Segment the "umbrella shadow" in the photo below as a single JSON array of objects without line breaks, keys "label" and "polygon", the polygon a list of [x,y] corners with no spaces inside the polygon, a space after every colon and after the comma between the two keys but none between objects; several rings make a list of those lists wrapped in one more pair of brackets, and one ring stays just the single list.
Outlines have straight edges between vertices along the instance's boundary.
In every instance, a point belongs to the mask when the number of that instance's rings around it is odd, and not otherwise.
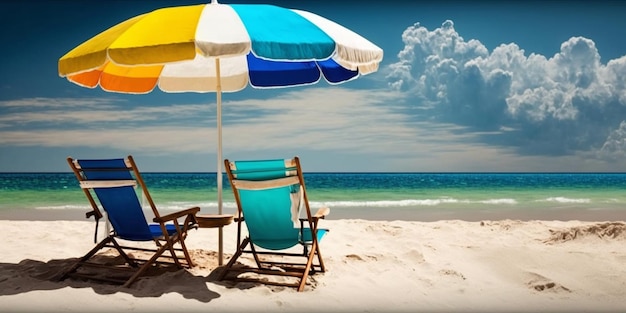
[{"label": "umbrella shadow", "polygon": [[[104,295],[119,293],[126,293],[138,297],[158,297],[166,293],[179,293],[185,298],[207,303],[214,299],[219,298],[221,295],[209,289],[207,283],[211,281],[210,275],[204,276],[194,275],[191,271],[184,269],[172,269],[162,268],[151,270],[147,275],[140,278],[128,288],[98,281],[70,278],[59,280],[65,270],[76,262],[78,258],[69,258],[65,259],[54,259],[47,262],[29,259],[25,259],[17,263],[0,263],[0,296],[13,295],[41,290],[46,291],[67,288],[91,288],[96,293]],[[100,269],[93,274],[100,275],[115,276],[119,272],[109,269]],[[107,258],[115,258],[111,256],[102,256],[101,261]]]}]

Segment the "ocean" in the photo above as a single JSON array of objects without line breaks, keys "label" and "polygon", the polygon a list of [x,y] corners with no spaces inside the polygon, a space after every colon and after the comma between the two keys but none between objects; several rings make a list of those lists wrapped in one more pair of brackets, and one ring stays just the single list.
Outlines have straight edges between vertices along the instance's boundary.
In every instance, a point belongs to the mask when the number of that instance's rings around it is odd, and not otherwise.
[{"label": "ocean", "polygon": [[[324,206],[331,207],[330,219],[348,218],[376,220],[418,220],[461,219],[472,220],[509,218],[514,219],[558,219],[603,220],[619,218],[626,213],[626,173],[304,173],[310,203],[313,210]],[[84,219],[84,214],[89,208],[85,197],[72,173],[0,173],[0,219],[40,219],[44,220],[65,219]],[[210,214],[217,213],[216,173],[143,173],[144,178],[152,196],[161,212],[169,212],[195,206],[201,207],[201,213]],[[224,176],[223,213],[236,213],[236,208],[228,180]]]}]

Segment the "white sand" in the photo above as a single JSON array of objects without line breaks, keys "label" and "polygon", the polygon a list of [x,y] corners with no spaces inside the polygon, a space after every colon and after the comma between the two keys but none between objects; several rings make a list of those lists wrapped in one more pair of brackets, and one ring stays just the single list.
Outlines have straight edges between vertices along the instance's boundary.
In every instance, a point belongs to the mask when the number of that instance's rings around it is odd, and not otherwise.
[{"label": "white sand", "polygon": [[[290,288],[240,283],[236,287],[215,280],[217,229],[202,229],[191,231],[187,241],[198,266],[190,270],[181,270],[139,280],[129,289],[105,284],[68,279],[61,282],[54,282],[47,279],[93,247],[93,223],[74,221],[2,221],[0,225],[4,235],[0,245],[3,253],[0,257],[0,312],[226,312],[434,312],[626,312],[626,228],[621,222],[611,225],[591,222],[533,221],[524,222],[512,220],[475,222],[452,220],[433,222],[378,222],[359,220],[322,220],[322,226],[332,229],[321,245],[328,272],[314,275],[313,281],[301,294]],[[234,251],[236,230],[235,224],[225,227],[225,251],[228,256]]]}]

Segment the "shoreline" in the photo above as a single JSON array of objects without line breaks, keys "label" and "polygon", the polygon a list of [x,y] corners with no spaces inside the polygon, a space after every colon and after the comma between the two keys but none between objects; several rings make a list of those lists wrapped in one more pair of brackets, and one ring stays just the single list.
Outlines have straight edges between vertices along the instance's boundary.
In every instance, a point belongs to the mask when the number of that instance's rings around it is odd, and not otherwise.
[{"label": "shoreline", "polygon": [[[585,207],[568,208],[534,209],[526,209],[503,207],[497,210],[489,209],[471,209],[467,210],[461,209],[412,208],[368,207],[363,208],[335,209],[331,208],[331,212],[327,220],[360,219],[370,221],[403,221],[432,222],[444,220],[460,220],[472,222],[486,220],[509,220],[530,221],[534,220],[553,221],[586,221],[591,222],[614,221],[626,221],[626,210],[608,209],[597,209]],[[72,209],[5,209],[0,211],[0,220],[35,221],[53,221],[57,220],[72,221],[93,221],[93,218],[85,219],[86,210]],[[216,210],[201,209],[200,214],[217,214]],[[235,214],[229,210],[226,214]]]}]

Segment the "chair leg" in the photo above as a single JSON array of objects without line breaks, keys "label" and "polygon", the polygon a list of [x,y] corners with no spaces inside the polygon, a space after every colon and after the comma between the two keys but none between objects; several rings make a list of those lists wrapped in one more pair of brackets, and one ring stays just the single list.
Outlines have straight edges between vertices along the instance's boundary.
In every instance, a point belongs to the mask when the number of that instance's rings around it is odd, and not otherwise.
[{"label": "chair leg", "polygon": [[168,238],[166,241],[166,246],[167,246],[170,253],[175,264],[178,268],[183,268],[182,264],[181,264],[179,259],[176,254],[176,253],[174,246],[175,242],[176,244],[176,240],[171,239],[173,238]]},{"label": "chair leg", "polygon": [[[250,249],[255,261],[258,268],[261,269],[263,268],[262,262],[259,258],[259,257],[254,246],[254,244],[250,243]],[[267,268],[266,266],[265,268]]]},{"label": "chair leg", "polygon": [[[318,240],[316,237],[313,241],[316,247],[311,247],[311,250],[312,254],[317,254],[319,264],[321,272],[325,272],[325,267],[321,254]],[[318,221],[317,219],[313,221],[312,221],[310,226],[312,230],[312,234],[313,236],[317,236]],[[305,254],[307,253],[306,246],[305,244]]]},{"label": "chair leg", "polygon": [[[302,256],[306,257],[307,260],[304,267],[301,271],[301,275],[287,275],[299,278],[299,282],[291,286],[297,287],[297,291],[299,292],[303,291],[309,276],[312,271],[314,260],[317,256],[321,269],[321,273],[325,271],[325,266],[323,262],[318,242],[315,239],[309,248],[305,248],[305,252]],[[258,269],[253,271],[254,272],[264,274],[272,274],[268,268],[261,266],[261,262],[259,259],[253,244],[251,242],[249,236],[242,241],[242,242],[233,256],[218,277],[218,281],[224,280],[227,274],[238,259],[243,253],[249,243],[251,251],[257,263]]]},{"label": "chair leg", "polygon": [[170,247],[169,243],[168,245],[164,245],[159,248],[152,257],[135,272],[124,284],[123,287],[128,287],[146,271],[149,267],[153,266],[156,260],[162,255],[165,250],[170,248]]},{"label": "chair leg", "polygon": [[[180,244],[187,263],[190,268],[195,266],[185,244],[183,236],[179,236],[179,242]],[[172,256],[175,257],[175,255]]]},{"label": "chair leg", "polygon": [[108,236],[108,237],[104,239],[93,248],[90,251],[77,261],[67,270],[60,276],[59,281],[61,281],[65,279],[72,273],[76,271],[82,264],[83,263],[88,260],[100,250],[104,247],[109,243],[113,241],[114,243],[114,240],[112,236]]},{"label": "chair leg", "polygon": [[318,246],[316,241],[314,241],[309,254],[308,253],[307,262],[305,268],[304,268],[300,283],[297,291],[299,292],[303,291],[307,279],[312,265],[315,254],[315,251],[317,251],[317,246]]},{"label": "chair leg", "polygon": [[128,255],[119,244],[115,239],[114,237],[109,237],[111,238],[111,242],[120,255],[123,257],[126,262],[130,266],[134,268],[138,267],[138,266],[137,262],[129,257]]},{"label": "chair leg", "polygon": [[165,240],[169,246],[170,252],[175,263],[179,268],[183,267],[179,259],[176,254],[175,249],[175,244],[180,243],[185,259],[189,268],[194,266],[185,245],[184,240],[188,226],[184,226],[182,230],[176,219],[174,223],[176,229],[176,233],[172,236],[165,234]]},{"label": "chair leg", "polygon": [[243,251],[250,241],[249,238],[245,238],[242,242],[240,246],[238,247],[236,252],[226,265],[218,278],[218,281],[222,281],[240,256],[242,255]]},{"label": "chair leg", "polygon": [[319,244],[317,244],[316,247],[316,249],[312,252],[317,255],[318,261],[320,266],[320,270],[321,272],[325,272],[325,267],[322,256],[320,250]]}]

